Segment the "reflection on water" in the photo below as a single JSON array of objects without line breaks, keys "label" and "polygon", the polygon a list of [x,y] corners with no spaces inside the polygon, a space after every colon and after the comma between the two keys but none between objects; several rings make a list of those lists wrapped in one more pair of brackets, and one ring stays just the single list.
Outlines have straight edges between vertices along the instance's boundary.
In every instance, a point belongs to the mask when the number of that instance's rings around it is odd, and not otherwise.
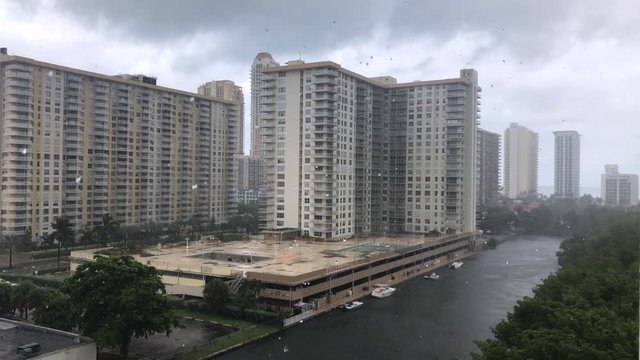
[{"label": "reflection on water", "polygon": [[476,350],[473,340],[486,338],[491,335],[490,328],[505,316],[520,298],[530,295],[533,287],[549,274],[557,269],[556,254],[561,240],[556,238],[533,236],[523,236],[499,245],[497,249],[488,251],[464,260],[464,264],[459,270],[439,269],[440,279],[435,281],[418,278],[400,285],[393,296],[383,299],[365,298],[363,307],[357,311],[345,312],[336,311],[311,320],[277,335],[260,341],[220,357],[225,360],[246,359],[393,359],[469,359],[469,352]]}]

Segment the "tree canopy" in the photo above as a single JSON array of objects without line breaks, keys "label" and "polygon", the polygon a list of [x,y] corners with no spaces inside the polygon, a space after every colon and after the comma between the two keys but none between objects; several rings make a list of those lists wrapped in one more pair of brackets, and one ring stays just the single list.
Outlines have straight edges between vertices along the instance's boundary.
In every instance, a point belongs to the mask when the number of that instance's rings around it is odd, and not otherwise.
[{"label": "tree canopy", "polygon": [[230,296],[228,287],[222,280],[218,279],[214,279],[214,280],[207,282],[203,291],[203,299],[206,307],[211,311],[215,312],[220,313],[224,307],[224,306],[228,304]]},{"label": "tree canopy", "polygon": [[172,328],[179,325],[177,319],[165,294],[165,288],[161,281],[160,274],[155,268],[144,265],[127,256],[109,258],[97,256],[94,261],[79,266],[73,276],[66,280],[60,290],[69,297],[78,327],[84,335],[94,338],[99,346],[119,346],[122,358],[127,358],[128,348],[132,337],[147,337],[155,333],[170,333]]},{"label": "tree canopy", "polygon": [[534,296],[520,300],[509,315],[492,330],[495,338],[477,342],[482,354],[472,354],[475,360],[511,359],[515,360],[542,359],[582,359],[586,360],[611,359],[637,359],[638,341],[638,276],[639,258],[638,243],[640,239],[640,214],[635,213],[595,231],[591,237],[575,236],[563,242],[558,256],[561,269],[555,274],[550,276],[534,290]]}]

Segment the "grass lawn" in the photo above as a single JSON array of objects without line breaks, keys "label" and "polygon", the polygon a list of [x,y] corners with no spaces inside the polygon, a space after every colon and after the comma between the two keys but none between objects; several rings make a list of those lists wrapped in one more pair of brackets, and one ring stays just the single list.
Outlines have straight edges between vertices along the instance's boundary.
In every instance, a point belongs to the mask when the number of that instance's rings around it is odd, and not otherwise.
[{"label": "grass lawn", "polygon": [[239,330],[228,335],[215,339],[209,344],[187,353],[180,354],[176,356],[176,360],[192,360],[203,359],[236,346],[261,338],[278,331],[280,327],[273,325],[255,324],[247,321],[229,318],[209,313],[184,309],[177,309],[176,314],[182,317],[190,317],[203,320],[210,321],[235,327]]}]

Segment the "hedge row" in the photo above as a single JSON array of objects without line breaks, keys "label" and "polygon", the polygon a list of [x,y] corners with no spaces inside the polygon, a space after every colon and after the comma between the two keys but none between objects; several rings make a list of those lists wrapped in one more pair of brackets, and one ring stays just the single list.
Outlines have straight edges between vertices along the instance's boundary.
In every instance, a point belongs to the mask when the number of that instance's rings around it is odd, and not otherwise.
[{"label": "hedge row", "polygon": [[15,283],[22,281],[30,281],[36,285],[40,287],[59,288],[61,285],[62,281],[54,279],[48,278],[35,277],[23,275],[9,274],[0,274],[0,278]]},{"label": "hedge row", "polygon": [[[223,308],[222,315],[232,318],[244,320],[257,323],[261,323],[267,321],[277,318],[279,315],[275,313],[257,309],[242,309],[234,305],[227,305]],[[173,296],[167,296],[170,302],[176,309],[183,309],[183,308],[194,311],[208,311],[201,300],[186,300]]]}]

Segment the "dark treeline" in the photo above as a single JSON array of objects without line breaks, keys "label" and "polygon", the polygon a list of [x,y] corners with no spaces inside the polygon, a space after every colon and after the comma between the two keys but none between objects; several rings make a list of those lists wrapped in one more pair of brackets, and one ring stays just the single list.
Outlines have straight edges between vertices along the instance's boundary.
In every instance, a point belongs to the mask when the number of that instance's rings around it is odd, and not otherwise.
[{"label": "dark treeline", "polygon": [[474,360],[513,359],[575,359],[594,360],[638,358],[638,319],[640,214],[598,207],[587,207],[579,214],[564,217],[575,234],[562,243],[558,258],[561,269],[555,274],[550,276],[534,290],[534,296],[519,301],[512,312],[492,330],[495,338],[477,342],[482,353],[472,355]]},{"label": "dark treeline", "polygon": [[491,233],[505,233],[514,231],[524,234],[551,235],[560,236],[585,235],[592,233],[594,229],[600,227],[629,212],[640,211],[639,207],[631,208],[609,208],[601,206],[600,200],[589,195],[585,195],[578,199],[560,199],[552,196],[542,201],[537,199],[525,200],[516,204],[505,198],[501,204],[490,206],[482,209],[478,223],[480,228]]}]

